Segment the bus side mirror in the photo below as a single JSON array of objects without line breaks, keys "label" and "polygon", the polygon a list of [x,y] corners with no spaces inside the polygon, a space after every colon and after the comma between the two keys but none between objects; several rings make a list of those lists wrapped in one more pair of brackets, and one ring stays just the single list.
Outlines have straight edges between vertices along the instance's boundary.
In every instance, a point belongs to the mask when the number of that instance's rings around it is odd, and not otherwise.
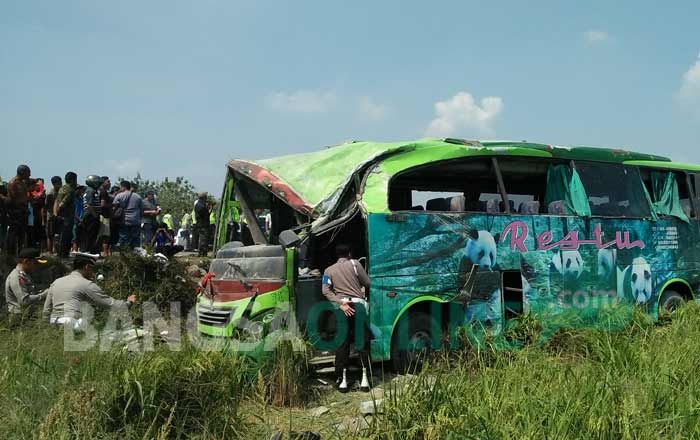
[{"label": "bus side mirror", "polygon": [[292,230],[283,230],[279,235],[278,240],[281,245],[286,248],[293,247],[301,241],[300,237]]}]

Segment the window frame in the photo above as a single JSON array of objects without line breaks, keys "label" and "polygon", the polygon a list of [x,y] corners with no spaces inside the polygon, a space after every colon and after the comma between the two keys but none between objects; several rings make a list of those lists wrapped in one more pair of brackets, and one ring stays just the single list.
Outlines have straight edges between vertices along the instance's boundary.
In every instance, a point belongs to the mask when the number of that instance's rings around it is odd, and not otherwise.
[{"label": "window frame", "polygon": [[[671,172],[685,176],[684,182],[685,181],[691,203],[692,215],[687,217],[691,219],[699,219],[698,209],[700,206],[700,200],[697,199],[698,195],[696,191],[697,187],[696,186],[700,181],[700,172],[694,172],[681,169],[656,167],[643,165],[645,166],[635,166],[641,170],[643,169],[651,171],[666,172]],[[651,202],[654,204],[653,195],[650,191],[649,195]],[[681,182],[680,177],[676,182]],[[680,187],[679,189],[679,200],[680,198]],[[669,216],[663,216],[664,218]],[[692,178],[694,175],[695,179]]]},{"label": "window frame", "polygon": [[[580,170],[577,165],[580,163],[590,163],[599,165],[601,164],[605,165],[618,166],[625,168],[633,169],[637,172],[639,179],[639,185],[641,185],[643,190],[644,183],[642,179],[640,168],[647,168],[634,165],[629,165],[622,162],[615,162],[595,160],[577,159],[571,159],[572,167],[578,171],[580,177]],[[616,219],[634,219],[649,220],[653,219],[653,209],[651,204],[649,204],[650,200],[644,197],[648,204],[649,216],[616,216],[593,214],[593,210],[591,208],[591,218]],[[585,182],[581,179],[583,185],[587,192],[587,198],[590,197],[587,190]],[[589,201],[589,207],[591,207],[590,199]]]},{"label": "window frame", "polygon": [[[387,198],[387,206],[391,213],[400,213],[404,214],[409,213],[427,214],[434,213],[468,214],[508,215],[523,216],[580,217],[575,214],[551,214],[547,212],[534,214],[524,214],[516,212],[511,212],[508,195],[510,195],[505,185],[499,161],[503,159],[516,160],[524,162],[545,162],[549,166],[556,164],[564,164],[575,170],[574,161],[569,159],[565,159],[550,157],[507,155],[492,154],[488,155],[478,155],[447,159],[421,164],[401,171],[390,178],[387,184],[386,190]],[[391,199],[390,201],[391,188],[396,179],[407,173],[455,161],[460,161],[467,162],[473,160],[486,160],[490,162],[492,172],[498,186],[498,193],[501,197],[501,202],[504,203],[504,212],[489,213],[482,211],[439,211],[417,210],[406,209],[398,210],[391,209]]]}]

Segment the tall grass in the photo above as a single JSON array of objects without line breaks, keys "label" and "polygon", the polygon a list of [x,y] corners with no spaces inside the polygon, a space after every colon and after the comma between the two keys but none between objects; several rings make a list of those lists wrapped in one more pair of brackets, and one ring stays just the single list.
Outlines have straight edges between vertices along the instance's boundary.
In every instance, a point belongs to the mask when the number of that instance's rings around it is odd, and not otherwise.
[{"label": "tall grass", "polygon": [[[562,325],[543,342],[547,327],[525,316],[517,326],[508,329],[507,337],[520,349],[503,349],[503,345],[487,338],[477,344],[466,338],[463,350],[443,354],[412,378],[392,383],[403,388],[401,393],[384,393],[383,414],[376,415],[368,428],[354,435],[331,428],[341,418],[354,417],[355,404],[342,405],[343,413],[303,418],[309,398],[307,354],[290,342],[282,343],[267,363],[259,366],[235,354],[197,350],[185,345],[181,351],[171,353],[165,346],[147,354],[115,349],[106,353],[94,349],[78,353],[63,352],[61,331],[38,324],[11,331],[0,325],[0,438],[84,439],[199,438],[252,438],[269,433],[275,423],[269,417],[287,417],[292,425],[323,432],[325,438],[427,439],[498,438],[582,438],[587,439],[700,438],[700,357],[697,346],[700,339],[700,305],[690,304],[661,326],[637,310],[625,327],[615,332],[595,328],[583,329]],[[330,406],[331,394],[320,399]],[[267,410],[277,405],[286,406],[285,410]],[[370,396],[360,395],[352,397],[363,401]]]},{"label": "tall grass", "polygon": [[677,313],[671,325],[660,327],[654,325],[644,314],[638,313],[625,329],[619,333],[596,330],[562,330],[544,347],[529,345],[518,351],[494,351],[489,347],[472,347],[438,361],[421,372],[402,393],[387,400],[384,413],[364,435],[386,439],[515,438],[535,439],[548,438],[634,439],[639,438],[695,438],[700,436],[700,352],[697,347],[700,340],[700,306],[691,304]]},{"label": "tall grass", "polygon": [[36,323],[19,329],[0,328],[0,438],[6,439],[39,437],[47,439],[62,438],[181,438],[195,436],[201,438],[246,438],[248,415],[240,410],[240,404],[254,393],[258,372],[271,380],[266,381],[267,396],[271,402],[283,404],[301,404],[303,400],[300,384],[306,380],[303,353],[291,356],[282,345],[265,366],[256,365],[249,359],[223,351],[203,351],[185,345],[181,351],[169,351],[165,346],[151,352],[135,353],[117,348],[101,353],[97,348],[84,352],[62,352],[62,330]]}]

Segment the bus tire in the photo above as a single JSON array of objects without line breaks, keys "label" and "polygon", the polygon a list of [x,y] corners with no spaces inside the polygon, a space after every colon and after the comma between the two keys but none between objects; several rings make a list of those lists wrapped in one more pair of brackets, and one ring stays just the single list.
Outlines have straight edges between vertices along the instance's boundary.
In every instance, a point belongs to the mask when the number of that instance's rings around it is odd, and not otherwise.
[{"label": "bus tire", "polygon": [[[407,313],[402,317],[396,327],[392,341],[391,352],[392,366],[396,372],[402,374],[420,370],[424,361],[429,357],[432,351],[432,331],[436,328],[440,328],[428,314],[420,312],[416,313]],[[405,320],[408,320],[408,332],[407,337],[404,341],[400,341],[399,335],[403,326],[405,326]],[[401,345],[407,345],[402,348]]]},{"label": "bus tire", "polygon": [[673,313],[681,307],[686,301],[684,297],[679,293],[673,290],[667,290],[663,292],[663,293],[659,301],[659,311],[665,311],[669,313]]}]

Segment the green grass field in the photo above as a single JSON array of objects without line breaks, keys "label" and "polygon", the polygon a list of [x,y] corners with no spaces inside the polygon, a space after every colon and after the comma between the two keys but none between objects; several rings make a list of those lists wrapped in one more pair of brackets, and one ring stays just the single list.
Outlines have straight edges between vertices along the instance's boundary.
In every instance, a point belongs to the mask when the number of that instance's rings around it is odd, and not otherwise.
[{"label": "green grass field", "polygon": [[[700,306],[692,303],[678,312],[670,323],[654,324],[640,312],[622,331],[575,330],[558,332],[546,344],[532,344],[518,350],[467,347],[450,355],[442,354],[420,373],[404,381],[402,392],[385,396],[382,413],[370,419],[368,427],[356,433],[338,430],[337,422],[358,416],[355,402],[369,398],[365,393],[341,396],[333,391],[320,391],[308,381],[304,355],[282,348],[267,365],[255,365],[238,356],[185,347],[176,353],[164,348],[145,353],[134,353],[116,348],[110,351],[63,352],[62,331],[38,324],[12,330],[0,323],[0,438],[90,439],[103,438],[269,438],[274,431],[318,431],[325,438],[429,439],[574,438],[609,439],[700,438]],[[309,408],[327,404],[331,411],[319,417],[309,417]]]}]

